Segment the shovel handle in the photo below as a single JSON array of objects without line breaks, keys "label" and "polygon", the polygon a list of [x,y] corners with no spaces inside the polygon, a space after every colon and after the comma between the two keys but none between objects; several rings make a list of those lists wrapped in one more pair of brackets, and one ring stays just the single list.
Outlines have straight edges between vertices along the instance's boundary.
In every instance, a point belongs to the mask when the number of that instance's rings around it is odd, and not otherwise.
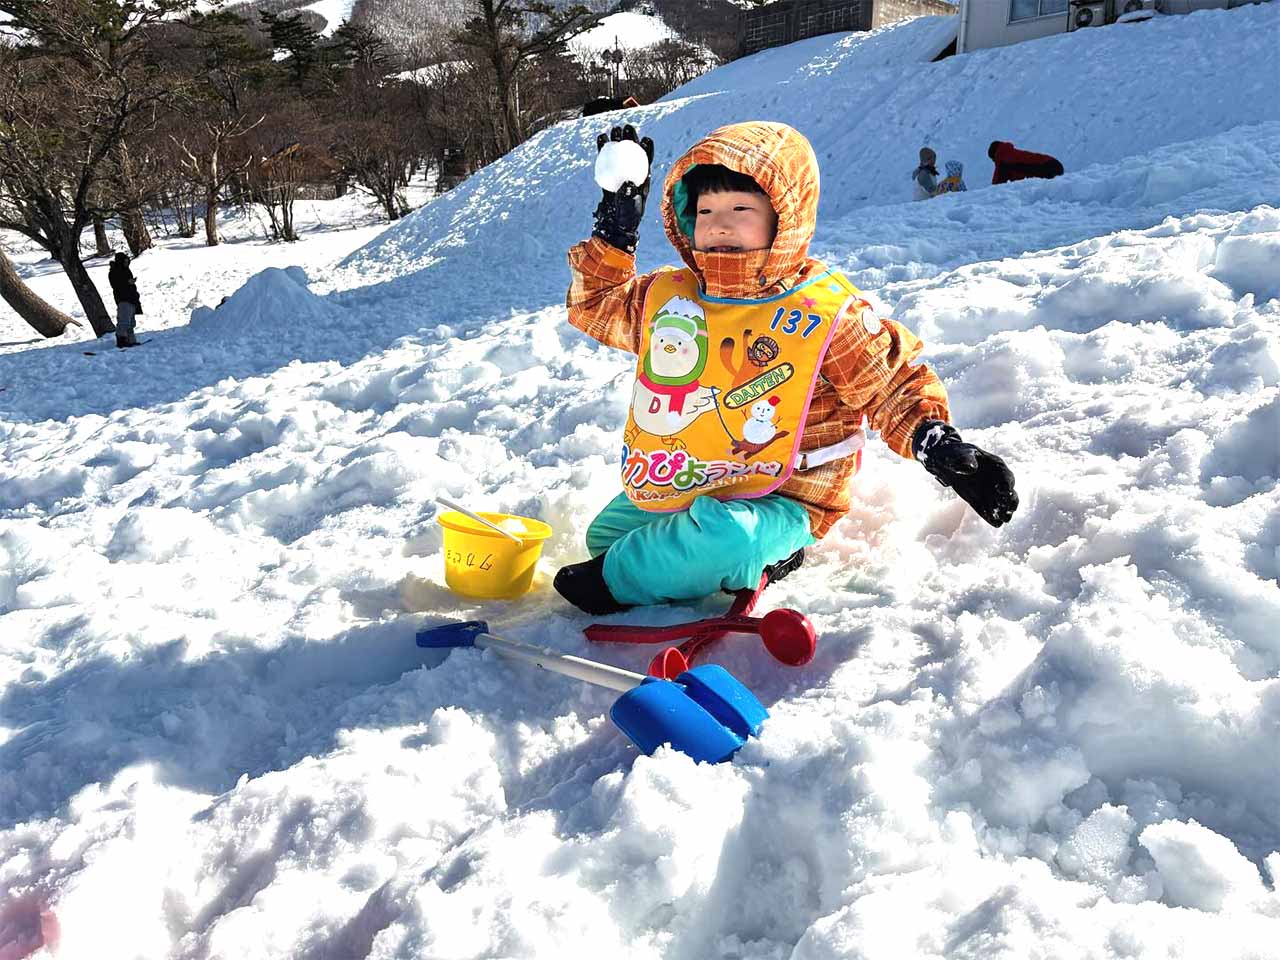
[{"label": "shovel handle", "polygon": [[510,640],[486,633],[478,633],[474,639],[474,645],[492,650],[505,657],[519,660],[549,671],[622,692],[628,691],[646,680],[644,675],[590,660],[561,653],[552,649]]},{"label": "shovel handle", "polygon": [[475,521],[491,529],[510,541],[523,545],[523,540],[504,528],[458,503],[445,497],[437,495],[435,499],[438,503]]}]

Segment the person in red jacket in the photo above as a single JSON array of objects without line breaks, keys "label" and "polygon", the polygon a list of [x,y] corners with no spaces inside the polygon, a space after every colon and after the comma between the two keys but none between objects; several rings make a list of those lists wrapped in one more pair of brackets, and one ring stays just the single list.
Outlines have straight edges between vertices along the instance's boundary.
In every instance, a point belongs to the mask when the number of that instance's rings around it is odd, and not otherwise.
[{"label": "person in red jacket", "polygon": [[992,184],[998,184],[1031,178],[1051,179],[1064,174],[1064,169],[1060,161],[1050,155],[1017,149],[1011,142],[1001,141],[992,141],[987,151],[994,164]]}]

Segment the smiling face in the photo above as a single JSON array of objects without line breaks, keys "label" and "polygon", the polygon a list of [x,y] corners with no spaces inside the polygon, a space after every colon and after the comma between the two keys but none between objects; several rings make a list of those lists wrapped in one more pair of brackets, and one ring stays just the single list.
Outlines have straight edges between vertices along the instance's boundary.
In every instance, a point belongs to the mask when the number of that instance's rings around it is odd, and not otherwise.
[{"label": "smiling face", "polygon": [[700,251],[732,253],[770,248],[776,233],[777,217],[766,195],[752,192],[726,191],[705,193],[697,198],[693,240],[694,248]]}]

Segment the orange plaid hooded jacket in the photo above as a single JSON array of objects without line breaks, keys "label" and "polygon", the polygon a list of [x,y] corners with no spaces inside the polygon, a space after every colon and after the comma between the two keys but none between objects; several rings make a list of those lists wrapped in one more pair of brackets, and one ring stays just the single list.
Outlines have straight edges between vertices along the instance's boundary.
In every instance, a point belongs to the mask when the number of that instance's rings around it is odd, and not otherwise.
[{"label": "orange plaid hooded jacket", "polygon": [[[827,265],[806,255],[816,226],[819,186],[818,160],[805,136],[781,123],[753,121],[720,127],[691,148],[670,168],[661,201],[665,232],[685,263],[697,274],[706,295],[752,299],[774,296],[825,270]],[[894,320],[864,323],[866,304],[854,303],[841,316],[822,365],[802,435],[801,452],[831,445],[854,435],[865,419],[897,454],[911,458],[911,437],[925,419],[950,420],[944,387],[928,366],[911,364],[924,347],[921,341]],[[734,253],[696,251],[680,222],[691,223],[690,211],[676,209],[675,185],[695,164],[719,164],[753,178],[765,192],[778,216],[777,234],[769,249]],[[634,257],[594,237],[568,251],[572,277],[567,299],[569,323],[604,344],[637,353],[641,342],[645,295],[656,274],[636,275]],[[776,491],[806,507],[815,538],[821,538],[850,507],[849,481],[858,467],[858,457],[850,456],[803,472],[797,471]]]}]

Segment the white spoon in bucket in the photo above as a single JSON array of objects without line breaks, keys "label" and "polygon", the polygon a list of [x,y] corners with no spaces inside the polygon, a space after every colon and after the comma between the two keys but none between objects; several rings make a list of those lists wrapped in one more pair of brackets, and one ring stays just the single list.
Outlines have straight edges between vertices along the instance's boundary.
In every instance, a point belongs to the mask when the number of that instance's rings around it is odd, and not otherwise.
[{"label": "white spoon in bucket", "polygon": [[523,540],[500,526],[457,503],[442,496],[436,496],[435,500],[440,504],[450,509],[460,513],[477,522],[495,531],[504,537],[518,544],[523,544]]}]

